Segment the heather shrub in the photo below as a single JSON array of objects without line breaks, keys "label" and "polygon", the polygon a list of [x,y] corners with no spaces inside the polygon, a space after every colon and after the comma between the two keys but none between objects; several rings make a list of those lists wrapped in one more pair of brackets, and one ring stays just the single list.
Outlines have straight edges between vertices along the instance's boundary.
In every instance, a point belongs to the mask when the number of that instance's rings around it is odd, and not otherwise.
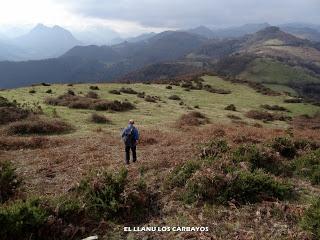
[{"label": "heather shrub", "polygon": [[117,95],[121,95],[121,92],[117,90],[110,90],[109,93]]},{"label": "heather shrub", "polygon": [[4,162],[0,162],[0,204],[6,201],[15,194],[16,190],[20,186],[21,182],[15,171],[15,169],[12,165],[11,162],[5,161]]},{"label": "heather shrub", "polygon": [[320,184],[320,149],[318,149],[314,151],[304,155],[294,160],[293,164],[295,172],[296,175],[301,176],[305,178],[310,180],[312,184]]},{"label": "heather shrub", "polygon": [[211,176],[209,176],[200,172],[198,173],[200,174],[196,174],[192,178],[188,179],[186,183],[185,191],[182,196],[182,200],[186,203],[189,204],[200,201],[205,202],[213,203],[224,187],[225,187],[226,183],[224,176],[215,175]]},{"label": "heather shrub", "polygon": [[250,118],[258,120],[267,121],[265,122],[272,121],[277,121],[275,120],[282,121],[288,121],[293,119],[289,116],[284,115],[276,113],[272,113],[264,111],[250,110],[252,111],[247,112],[246,115],[249,119]]},{"label": "heather shrub", "polygon": [[[137,97],[141,98],[145,98],[145,92],[139,92],[137,95]],[[150,97],[150,96],[149,95],[149,97]]]},{"label": "heather shrub", "polygon": [[250,163],[251,172],[257,169],[263,169],[268,172],[278,175],[282,174],[287,175],[291,174],[292,170],[290,166],[277,157],[277,156],[266,149],[262,148],[263,149],[259,148],[255,145],[242,145],[233,151],[232,156],[233,161],[237,163],[246,162]]},{"label": "heather shrub", "polygon": [[100,124],[104,124],[110,122],[110,120],[109,120],[103,115],[95,113],[92,113],[90,119],[92,122]]},{"label": "heather shrub", "polygon": [[304,230],[306,230],[312,233],[313,237],[313,239],[320,239],[320,199],[317,200],[313,202],[313,203],[305,212],[302,219],[301,224]]},{"label": "heather shrub", "polygon": [[233,104],[231,104],[229,105],[223,109],[230,111],[237,111],[235,105]]},{"label": "heather shrub", "polygon": [[206,174],[199,172],[187,180],[186,186],[182,198],[188,204],[201,201],[204,202],[226,204],[230,201],[232,201],[240,205],[261,202],[267,199],[280,200],[290,199],[294,197],[293,187],[289,184],[276,180],[271,176],[259,170],[251,172],[244,171],[235,173],[231,178],[224,175],[217,175],[212,173]]},{"label": "heather shrub", "polygon": [[224,139],[215,139],[202,146],[200,156],[202,158],[214,158],[222,154],[223,154],[227,153],[230,149],[230,148],[226,140]]},{"label": "heather shrub", "polygon": [[90,86],[90,88],[89,86],[90,90],[100,90],[98,86]]},{"label": "heather shrub", "polygon": [[157,98],[156,98],[152,96],[148,95],[144,97],[145,101],[154,103],[157,102]]},{"label": "heather shrub", "polygon": [[139,93],[131,88],[126,88],[122,87],[119,91],[123,93],[130,94],[136,94]]},{"label": "heather shrub", "polygon": [[7,99],[3,97],[0,96],[0,125],[9,123],[17,121],[28,117],[31,113],[29,110],[22,109],[15,101],[11,102]]},{"label": "heather shrub", "polygon": [[180,100],[182,99],[178,96],[176,95],[172,95],[168,97],[168,99],[173,100]]},{"label": "heather shrub", "polygon": [[46,135],[51,134],[58,134],[67,133],[73,130],[73,127],[69,124],[60,120],[56,119],[47,119],[33,118],[35,119],[30,119],[17,122],[10,124],[6,127],[6,132],[10,135],[21,135],[42,134]]},{"label": "heather shrub", "polygon": [[84,198],[87,203],[87,207],[90,213],[91,212],[96,216],[102,217],[111,218],[115,217],[120,209],[123,202],[122,195],[124,191],[128,173],[126,169],[122,169],[121,172],[113,174],[106,172],[100,172],[95,176],[88,180],[83,180],[80,185],[79,190],[81,192],[84,194]]},{"label": "heather shrub", "polygon": [[176,126],[180,128],[184,127],[193,126],[198,126],[209,123],[209,119],[203,114],[199,112],[195,111],[184,114],[176,121]]},{"label": "heather shrub", "polygon": [[284,183],[274,179],[273,177],[261,171],[256,171],[252,172],[241,172],[234,178],[230,181],[222,191],[217,198],[218,201],[222,203],[226,203],[229,201],[234,200],[240,204],[244,204],[260,202],[266,199],[274,199],[283,200],[292,198],[294,196],[293,192],[293,188],[290,184]]},{"label": "heather shrub", "polygon": [[0,238],[4,240],[9,240],[13,239],[17,240],[34,239],[39,239],[39,229],[45,226],[47,220],[49,216],[48,212],[44,208],[40,206],[40,200],[29,200],[27,201],[17,201],[5,206],[0,206]]},{"label": "heather shrub", "polygon": [[283,111],[288,112],[288,109],[285,108],[281,106],[275,105],[270,105],[264,104],[266,105],[261,105],[261,107],[267,110],[278,111]]},{"label": "heather shrub", "polygon": [[289,99],[285,99],[284,102],[287,103],[302,103],[303,101],[303,99],[297,98],[293,98]]},{"label": "heather shrub", "polygon": [[272,148],[276,151],[280,153],[283,157],[290,158],[294,158],[297,153],[297,150],[293,140],[285,137],[278,137],[274,139],[272,143]]},{"label": "heather shrub", "polygon": [[75,96],[69,94],[65,94],[55,98],[48,98],[45,100],[46,104],[58,106],[65,106],[70,108],[83,109],[90,109],[98,111],[125,111],[130,110],[134,108],[134,105],[128,101],[122,102],[116,100],[114,101],[110,101],[102,99],[96,99],[87,97]]},{"label": "heather shrub", "polygon": [[174,168],[167,178],[165,184],[166,184],[165,187],[170,188],[179,187],[183,187],[186,183],[186,182],[192,175],[194,173],[201,167],[200,162],[196,161],[188,161],[183,164]]},{"label": "heather shrub", "polygon": [[87,98],[98,99],[99,97],[100,96],[96,93],[92,91],[89,91],[86,95]]}]

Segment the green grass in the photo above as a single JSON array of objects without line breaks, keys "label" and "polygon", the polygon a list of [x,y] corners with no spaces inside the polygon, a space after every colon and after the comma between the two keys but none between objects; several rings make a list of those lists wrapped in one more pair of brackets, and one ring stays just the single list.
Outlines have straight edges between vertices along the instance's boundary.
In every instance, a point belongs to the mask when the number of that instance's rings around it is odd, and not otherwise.
[{"label": "green grass", "polygon": [[303,82],[304,84],[311,83],[320,83],[320,79],[315,77],[311,75],[305,70],[301,68],[297,67],[293,67],[289,66],[277,61],[268,59],[263,59],[257,58],[250,64],[244,72],[240,74],[240,77],[247,80],[263,83],[274,84],[287,85],[294,84],[294,83],[298,84]]},{"label": "green grass", "polygon": [[281,93],[290,93],[292,97],[293,96],[297,97],[298,95],[298,93],[292,88],[285,85],[275,84],[262,84],[265,86],[269,88],[274,91]]},{"label": "green grass", "polygon": [[[283,106],[291,111],[290,115],[293,116],[303,114],[313,114],[320,110],[320,107],[316,107],[308,104],[284,104],[283,101],[287,96],[270,96],[262,95],[245,85],[231,83],[214,76],[205,76],[203,78],[207,84],[211,85],[215,88],[231,90],[231,94],[224,95],[211,93],[203,90],[193,90],[189,92],[178,86],[173,86],[172,90],[166,89],[166,85],[152,84],[148,85],[139,83],[130,85],[113,83],[105,84],[95,84],[101,89],[97,92],[101,98],[111,100],[118,100],[123,101],[127,99],[136,105],[136,109],[126,112],[101,112],[113,123],[104,125],[92,123],[88,120],[93,110],[88,110],[70,109],[66,107],[55,106],[51,106],[44,104],[45,97],[56,97],[67,92],[68,89],[71,89],[77,94],[82,91],[83,95],[92,90],[88,89],[91,84],[77,84],[71,87],[66,85],[39,86],[0,91],[0,95],[11,100],[16,100],[20,103],[26,103],[31,106],[35,104],[39,104],[46,115],[53,116],[54,109],[60,117],[75,126],[77,130],[74,134],[91,132],[99,127],[107,131],[118,131],[127,124],[128,119],[135,119],[138,126],[162,128],[167,129],[178,118],[187,111],[191,111],[188,107],[193,107],[199,104],[199,111],[207,115],[212,122],[220,122],[225,123],[231,121],[226,116],[231,113],[223,109],[230,104],[235,104],[239,112],[235,113],[251,124],[254,120],[243,117],[246,112],[253,109],[260,109],[261,104],[278,105]],[[124,86],[130,87],[139,92],[145,91],[146,95],[159,96],[163,102],[153,103],[147,102],[143,99],[139,98],[135,95],[127,94],[118,95],[110,94],[109,91],[113,89],[119,89]],[[181,97],[186,106],[180,106],[179,101],[169,100],[168,97],[175,94]],[[275,122],[267,125],[273,126],[286,127],[286,123],[280,122]],[[46,94],[47,89],[52,89],[53,94]],[[28,93],[32,88],[37,92],[33,94]]]}]

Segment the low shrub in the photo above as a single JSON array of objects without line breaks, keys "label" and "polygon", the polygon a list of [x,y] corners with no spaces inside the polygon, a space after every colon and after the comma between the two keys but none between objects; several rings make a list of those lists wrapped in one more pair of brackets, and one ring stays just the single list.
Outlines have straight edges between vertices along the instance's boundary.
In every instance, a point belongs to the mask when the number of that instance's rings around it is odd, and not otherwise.
[{"label": "low shrub", "polygon": [[216,139],[214,140],[213,140],[203,146],[202,147],[200,155],[201,158],[214,158],[222,154],[227,153],[230,149],[230,148],[226,140],[224,139]]},{"label": "low shrub", "polygon": [[36,90],[34,89],[32,89],[30,90],[29,91],[30,94],[35,94],[36,92]]},{"label": "low shrub", "polygon": [[315,201],[314,202],[305,212],[302,219],[301,224],[304,230],[306,230],[312,233],[313,237],[313,239],[320,239],[320,199],[319,199]]},{"label": "low shrub", "polygon": [[50,86],[52,85],[48,83],[44,83],[44,82],[40,84],[43,86]]},{"label": "low shrub", "polygon": [[16,106],[14,107],[0,107],[0,125],[9,123],[21,120],[26,118],[32,113],[28,110],[26,110]]},{"label": "low shrub", "polygon": [[66,196],[58,199],[58,203],[55,204],[55,211],[58,218],[62,219],[66,222],[76,222],[79,220],[78,218],[84,211],[82,204],[83,204],[81,200],[77,198],[71,196],[71,197]]},{"label": "low shrub", "polygon": [[173,100],[180,100],[182,99],[178,96],[176,95],[172,95],[168,97],[168,99]]},{"label": "low shrub", "polygon": [[95,123],[102,124],[108,123],[111,121],[109,120],[103,115],[95,113],[94,113],[92,114],[91,115],[90,120]]},{"label": "low shrub", "polygon": [[0,125],[9,123],[17,121],[23,119],[27,118],[31,113],[31,111],[29,110],[24,109],[19,106],[16,101],[11,102],[6,98],[0,96]]},{"label": "low shrub", "polygon": [[303,101],[303,99],[297,98],[293,98],[289,99],[285,99],[284,102],[285,103],[302,103]]},{"label": "low shrub", "polygon": [[156,98],[153,96],[148,95],[146,96],[145,97],[145,101],[150,102],[156,103],[157,102],[157,98]]},{"label": "low shrub", "polygon": [[236,115],[230,114],[228,114],[227,117],[234,120],[241,120],[242,118]]},{"label": "low shrub", "polygon": [[112,102],[104,101],[103,100],[101,101],[95,102],[93,105],[93,109],[99,111],[106,111],[108,110],[122,112],[120,111],[125,111],[134,109],[134,105],[129,102],[125,101],[125,102],[116,101],[118,100]]},{"label": "low shrub", "polygon": [[267,105],[261,105],[261,107],[267,110],[278,111],[282,111],[289,112],[289,110],[281,106],[275,105],[269,105],[265,104]]},{"label": "low shrub", "polygon": [[98,99],[99,97],[100,96],[96,93],[91,91],[89,91],[86,95],[87,98]]},{"label": "low shrub", "polygon": [[258,169],[263,169],[268,172],[272,173],[276,175],[280,175],[282,174],[287,175],[291,174],[292,169],[280,159],[275,155],[266,149],[260,149],[255,145],[248,144],[250,145],[242,145],[233,151],[232,156],[233,161],[237,163],[246,162],[250,163],[250,167],[251,171]]},{"label": "low shrub", "polygon": [[100,90],[98,86],[90,86],[90,88],[89,86],[90,90]]},{"label": "low shrub", "polygon": [[191,112],[186,114],[184,114],[177,120],[176,125],[176,126],[180,128],[184,127],[193,126],[198,126],[209,123],[209,119],[203,114],[199,112],[195,111]]},{"label": "low shrub", "polygon": [[187,161],[187,162],[179,166],[175,167],[166,180],[165,185],[165,187],[171,189],[175,187],[183,187],[186,183],[186,182],[201,166],[199,162],[195,161]]},{"label": "low shrub", "polygon": [[56,134],[67,133],[73,130],[73,127],[69,124],[57,119],[52,119],[54,120],[35,118],[34,119],[30,119],[17,122],[10,124],[6,127],[6,132],[10,135],[23,135],[42,134],[46,135],[51,134]]},{"label": "low shrub", "polygon": [[303,177],[310,180],[312,184],[316,184],[320,185],[320,149],[318,149],[310,153],[304,155],[294,160],[293,165],[295,170],[295,174]]},{"label": "low shrub", "polygon": [[263,172],[258,170],[253,172],[241,172],[234,178],[230,181],[222,191],[217,198],[218,202],[225,203],[229,201],[233,200],[240,204],[244,204],[260,202],[267,199],[269,200],[274,199],[283,200],[292,198],[294,196],[293,192],[293,188],[290,184],[281,182],[275,179],[271,176]]},{"label": "low shrub", "polygon": [[277,121],[275,120],[283,121],[287,121],[292,120],[292,118],[288,116],[280,114],[272,113],[271,113],[264,111],[250,110],[252,111],[247,112],[246,115],[248,118],[252,118],[253,119],[267,121],[265,122],[272,121]]},{"label": "low shrub", "polygon": [[283,157],[289,158],[293,158],[296,156],[297,152],[297,150],[293,140],[285,137],[278,137],[274,139],[271,145],[273,149],[280,153]]},{"label": "low shrub", "polygon": [[126,88],[122,87],[119,91],[123,93],[130,94],[136,94],[139,93],[131,88]]},{"label": "low shrub", "polygon": [[46,92],[46,93],[51,94],[53,93],[52,89],[48,89]]},{"label": "low shrub", "polygon": [[21,181],[18,177],[15,171],[15,168],[12,166],[11,162],[5,161],[4,162],[0,162],[0,203],[4,203],[6,201],[15,194],[17,189],[20,185]]},{"label": "low shrub", "polygon": [[145,98],[145,92],[139,92],[137,95],[137,97],[141,98]]},{"label": "low shrub", "polygon": [[294,198],[294,193],[293,188],[290,184],[278,181],[271,176],[259,170],[253,172],[241,171],[230,177],[223,175],[219,175],[211,173],[207,174],[198,171],[193,177],[188,179],[186,184],[185,191],[182,196],[183,200],[188,204],[201,201],[205,202],[214,203],[226,204],[231,201],[240,205],[261,202],[265,200],[282,200]]},{"label": "low shrub", "polygon": [[13,239],[17,240],[34,239],[39,239],[39,229],[45,226],[47,220],[49,216],[48,212],[44,208],[40,206],[40,200],[29,200],[27,201],[18,201],[6,206],[0,206],[0,238],[4,240],[9,240]]},{"label": "low shrub", "polygon": [[215,175],[209,176],[205,174],[199,172],[199,174],[194,174],[196,175],[189,179],[188,178],[186,184],[185,191],[182,196],[183,201],[188,204],[190,204],[196,202],[206,202],[213,203],[222,190],[225,188],[227,182],[226,181],[224,177],[224,176]]},{"label": "low shrub", "polygon": [[117,90],[110,90],[109,93],[117,95],[121,95],[121,92]]},{"label": "low shrub", "polygon": [[125,197],[123,205],[125,206],[120,210],[123,220],[126,222],[137,223],[148,222],[148,219],[153,215],[158,214],[159,210],[158,202],[158,198],[157,194],[149,191],[143,179],[140,179],[137,184],[136,182],[133,187],[126,189],[124,193]]},{"label": "low shrub", "polygon": [[223,109],[230,111],[237,111],[235,105],[233,104],[231,104],[229,105]]},{"label": "low shrub", "polygon": [[92,213],[96,216],[101,217],[112,218],[116,216],[120,209],[123,202],[123,198],[122,195],[124,191],[128,173],[126,169],[122,169],[119,173],[111,174],[107,172],[102,172],[98,173],[95,177],[88,180],[83,180],[80,185],[79,190],[80,192],[84,193],[85,200],[87,203],[88,211]]},{"label": "low shrub", "polygon": [[[4,136],[0,138],[0,150],[10,151],[11,150],[29,149],[33,149],[42,148],[49,145],[48,143],[50,142],[48,138],[44,137],[37,137],[39,136],[29,138],[23,137],[20,138],[15,136],[13,137],[4,137]],[[57,144],[60,142],[58,141],[55,143]]]},{"label": "low shrub", "polygon": [[167,88],[165,89],[167,89],[171,90],[172,88],[173,87],[169,85],[165,87]]},{"label": "low shrub", "polygon": [[65,106],[70,108],[83,109],[90,109],[100,111],[108,111],[106,110],[115,111],[125,111],[129,110],[134,109],[134,105],[129,102],[125,101],[126,102],[121,102],[116,100],[114,101],[110,101],[103,99],[96,99],[85,97],[69,95],[70,94],[65,94],[55,98],[47,98],[45,101],[46,104],[57,106]]},{"label": "low shrub", "polygon": [[76,95],[74,91],[70,89],[67,91],[68,96],[69,95],[75,96]]},{"label": "low shrub", "polygon": [[211,85],[204,85],[203,88],[205,90],[212,93],[221,94],[231,94],[231,91],[230,90],[218,89],[213,88]]}]

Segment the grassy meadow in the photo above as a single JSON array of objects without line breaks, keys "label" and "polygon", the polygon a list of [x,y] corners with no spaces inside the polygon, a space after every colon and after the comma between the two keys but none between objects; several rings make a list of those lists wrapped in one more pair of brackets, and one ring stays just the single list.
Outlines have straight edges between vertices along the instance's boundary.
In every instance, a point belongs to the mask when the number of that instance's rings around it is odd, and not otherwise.
[{"label": "grassy meadow", "polygon": [[[92,90],[88,89],[92,84],[76,84],[72,86],[63,85],[41,86],[28,87],[2,91],[0,94],[10,100],[15,100],[19,103],[26,104],[31,107],[36,106],[41,106],[45,114],[50,117],[55,114],[75,126],[77,130],[77,134],[87,133],[98,128],[109,131],[117,131],[122,127],[126,125],[128,119],[135,119],[137,124],[148,128],[153,126],[163,129],[170,128],[180,115],[188,111],[197,110],[206,115],[212,122],[221,123],[230,123],[231,121],[227,116],[230,112],[223,109],[230,104],[234,104],[238,110],[232,114],[239,116],[248,123],[254,123],[254,120],[245,117],[245,113],[250,110],[259,110],[261,105],[265,104],[282,106],[286,108],[291,112],[287,115],[294,116],[305,114],[312,115],[320,111],[320,107],[313,106],[309,104],[299,103],[300,104],[283,103],[284,99],[289,98],[284,95],[278,96],[269,96],[260,94],[246,85],[227,82],[215,76],[204,76],[205,84],[209,84],[216,88],[230,90],[232,94],[216,94],[203,90],[197,90],[185,91],[181,86],[172,86],[173,89],[166,89],[166,85],[160,84],[119,84],[115,83],[105,84],[94,84],[100,88],[95,91],[101,99],[125,101],[127,100],[135,105],[136,109],[124,112],[100,112],[111,120],[111,124],[105,125],[91,123],[88,119],[95,110],[77,109],[70,109],[66,107],[56,106],[51,106],[44,103],[46,97],[56,97],[65,93],[70,89],[74,91],[77,95],[84,95]],[[138,92],[144,92],[148,95],[160,97],[161,100],[154,103],[146,102],[143,98],[139,98],[134,94],[125,94],[117,95],[109,93],[110,90],[118,90],[122,87],[129,87]],[[287,127],[287,123],[277,121],[275,122],[266,124],[266,126],[275,127]],[[169,100],[168,97],[172,95],[178,95],[182,100]],[[48,89],[52,89],[52,94],[45,93]],[[33,89],[36,93],[28,93]],[[199,109],[194,108],[199,105]],[[183,101],[183,105],[179,104]]]}]

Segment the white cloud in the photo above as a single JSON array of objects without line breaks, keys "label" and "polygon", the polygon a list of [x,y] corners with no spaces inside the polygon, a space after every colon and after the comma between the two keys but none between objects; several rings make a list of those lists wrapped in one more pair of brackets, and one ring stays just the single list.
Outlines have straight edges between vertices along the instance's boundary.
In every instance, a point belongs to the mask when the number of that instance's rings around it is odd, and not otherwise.
[{"label": "white cloud", "polygon": [[204,25],[220,27],[250,23],[268,22],[272,24],[294,21],[320,23],[320,4],[319,0],[246,0],[131,0],[0,0],[0,27],[9,26],[28,26],[40,23],[48,25],[59,25],[75,31],[97,27],[106,27],[118,32],[123,36],[127,36],[147,32],[153,31],[157,32],[168,29],[193,27],[199,25]]},{"label": "white cloud", "polygon": [[125,37],[148,31],[154,31],[158,32],[164,30],[164,28],[146,27],[134,21],[115,19],[100,18],[93,16],[85,16],[72,12],[66,8],[62,1],[46,0],[30,0],[26,1],[16,0],[0,0],[0,26],[3,28],[21,27],[30,28],[38,23],[42,23],[50,26],[55,25],[59,25],[75,31],[86,30],[92,28],[109,28],[119,33]]}]

